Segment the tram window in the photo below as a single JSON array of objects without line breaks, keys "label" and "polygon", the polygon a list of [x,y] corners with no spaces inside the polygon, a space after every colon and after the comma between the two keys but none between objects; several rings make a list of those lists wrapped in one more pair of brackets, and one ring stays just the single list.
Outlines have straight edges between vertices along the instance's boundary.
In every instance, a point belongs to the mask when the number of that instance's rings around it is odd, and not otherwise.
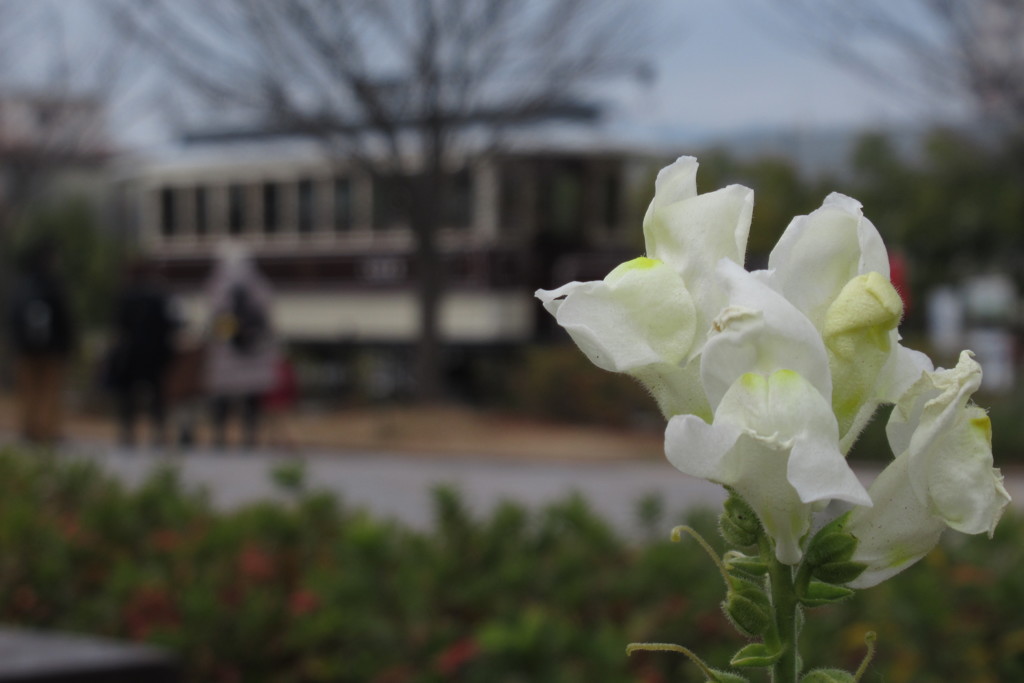
[{"label": "tram window", "polygon": [[313,232],[314,228],[316,214],[315,209],[316,203],[315,201],[316,195],[314,182],[308,178],[300,180],[297,184],[297,224],[299,232],[305,234]]},{"label": "tram window", "polygon": [[335,230],[341,232],[350,230],[352,225],[352,206],[351,183],[348,178],[339,177],[334,179],[333,184],[333,225]]},{"label": "tram window", "polygon": [[279,189],[278,185],[272,182],[265,182],[262,187],[263,228],[266,233],[273,233],[277,232],[280,226],[280,220],[279,211],[280,207],[279,196]]},{"label": "tram window", "polygon": [[467,228],[471,225],[473,210],[473,181],[472,176],[468,169],[464,169],[456,173],[448,175],[445,180],[447,184],[445,198],[444,222],[447,226],[457,228]]},{"label": "tram window", "polygon": [[582,229],[582,202],[583,182],[578,168],[559,168],[551,177],[547,178],[541,196],[543,204],[549,213],[549,226],[553,233],[561,238],[568,239],[577,237]]},{"label": "tram window", "polygon": [[177,227],[176,194],[174,189],[165,187],[159,191],[160,214],[160,228],[161,234],[167,237],[173,236],[177,231]]},{"label": "tram window", "polygon": [[525,228],[528,221],[528,184],[527,175],[522,167],[511,163],[503,166],[500,175],[500,196],[499,200],[501,227],[505,230],[513,231]]},{"label": "tram window", "polygon": [[613,230],[620,225],[621,201],[621,191],[622,193],[621,180],[619,174],[614,172],[607,175],[604,180],[603,195],[602,199],[603,205],[603,222],[606,227]]},{"label": "tram window", "polygon": [[204,235],[208,233],[208,210],[207,191],[205,187],[197,186],[194,191],[194,213],[195,231],[197,235]]},{"label": "tram window", "polygon": [[373,187],[373,226],[377,229],[391,229],[402,227],[406,222],[406,208],[408,203],[405,199],[406,185],[400,177],[392,175],[375,176]]},{"label": "tram window", "polygon": [[237,184],[229,185],[228,192],[228,232],[232,235],[237,235],[243,232],[245,224],[245,188],[241,185]]}]

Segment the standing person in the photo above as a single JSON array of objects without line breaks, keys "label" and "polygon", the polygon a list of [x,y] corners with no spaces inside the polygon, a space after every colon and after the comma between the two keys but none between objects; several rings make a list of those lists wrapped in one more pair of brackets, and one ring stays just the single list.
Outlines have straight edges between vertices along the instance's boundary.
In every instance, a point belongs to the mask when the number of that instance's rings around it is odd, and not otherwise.
[{"label": "standing person", "polygon": [[205,366],[205,383],[211,402],[214,445],[222,448],[226,443],[226,430],[229,414],[234,409],[241,409],[244,444],[250,448],[256,444],[263,395],[274,386],[278,350],[271,319],[272,290],[269,284],[256,268],[246,251],[238,245],[228,244],[222,248],[208,285],[208,293],[211,316],[210,335]]},{"label": "standing person", "polygon": [[44,239],[36,242],[26,250],[23,256],[20,275],[13,289],[9,310],[8,326],[12,348],[15,354],[16,382],[20,413],[20,428],[23,437],[32,442],[52,445],[61,438],[63,412],[62,404],[68,360],[75,346],[76,338],[75,324],[65,287],[59,272],[59,255],[52,241]]},{"label": "standing person", "polygon": [[174,335],[178,326],[177,316],[173,312],[171,299],[154,267],[145,261],[138,261],[129,267],[123,289],[117,299],[114,321],[115,335],[111,361],[116,367],[112,379],[113,389],[117,393],[121,443],[126,446],[134,446],[136,417],[141,403],[146,402],[152,429],[151,440],[157,446],[164,444],[166,405],[165,382],[168,368],[173,356]]}]

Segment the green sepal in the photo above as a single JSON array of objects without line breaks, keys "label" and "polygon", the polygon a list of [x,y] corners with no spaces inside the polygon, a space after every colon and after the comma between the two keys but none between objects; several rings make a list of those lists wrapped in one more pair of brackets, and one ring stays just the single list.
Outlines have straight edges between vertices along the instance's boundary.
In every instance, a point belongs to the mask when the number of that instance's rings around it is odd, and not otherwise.
[{"label": "green sepal", "polygon": [[763,533],[761,523],[753,509],[735,493],[730,490],[730,495],[724,504],[724,510],[719,520],[720,533],[730,545],[741,547],[756,546]]},{"label": "green sepal", "polygon": [[770,600],[762,588],[751,581],[734,576],[732,583],[727,593],[726,599],[723,603],[723,610],[735,627],[743,634],[749,637],[757,637],[766,634],[773,624],[773,612]]},{"label": "green sepal", "polygon": [[851,534],[844,532],[816,535],[810,544],[805,555],[805,561],[812,566],[818,566],[831,563],[848,561],[853,555],[858,543],[857,539]]},{"label": "green sepal", "polygon": [[846,584],[856,579],[867,569],[867,565],[861,563],[849,561],[842,561],[830,563],[815,567],[811,571],[811,575],[815,578],[823,582],[833,584]]},{"label": "green sepal", "polygon": [[749,556],[734,550],[729,550],[723,558],[725,566],[731,572],[735,570],[751,576],[762,576],[766,575],[769,569],[769,564],[762,558],[758,556]]},{"label": "green sepal", "polygon": [[774,651],[766,645],[762,643],[753,643],[744,647],[735,654],[730,662],[731,665],[741,668],[770,667],[779,660],[784,652],[784,648]]},{"label": "green sepal", "polygon": [[845,530],[850,512],[837,518],[825,526],[811,539],[803,560],[812,567],[851,560],[858,544],[857,538]]},{"label": "green sepal", "polygon": [[800,679],[800,683],[856,683],[856,679],[854,675],[846,671],[838,669],[818,669],[808,673]]},{"label": "green sepal", "polygon": [[750,683],[748,678],[735,674],[714,669],[709,669],[705,674],[709,683]]},{"label": "green sepal", "polygon": [[799,599],[802,604],[807,607],[816,607],[834,603],[841,601],[853,595],[854,590],[841,586],[815,581],[811,581]]}]

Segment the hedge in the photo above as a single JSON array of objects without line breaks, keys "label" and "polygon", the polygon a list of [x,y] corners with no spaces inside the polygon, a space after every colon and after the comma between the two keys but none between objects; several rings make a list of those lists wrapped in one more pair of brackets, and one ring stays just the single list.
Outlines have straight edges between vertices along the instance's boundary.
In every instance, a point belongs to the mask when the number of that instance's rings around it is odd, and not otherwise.
[{"label": "hedge", "polygon": [[[625,657],[624,646],[631,641],[671,641],[687,644],[721,665],[740,643],[717,606],[723,594],[718,573],[695,544],[668,542],[667,531],[674,524],[656,498],[637,503],[644,533],[621,539],[577,496],[536,512],[508,502],[482,520],[469,515],[456,491],[440,488],[434,493],[435,523],[430,532],[415,531],[353,509],[331,494],[307,490],[300,468],[286,465],[271,475],[292,494],[287,504],[260,504],[226,512],[215,510],[202,493],[184,489],[174,469],[161,470],[139,488],[127,489],[90,462],[11,450],[0,454],[0,616],[9,624],[98,634],[159,644],[179,655],[188,681],[321,681],[387,683],[458,681],[473,683],[551,682],[700,681],[697,671],[678,655],[646,653]],[[879,654],[866,681],[1024,681],[1024,523],[1010,518],[1001,525],[994,540],[954,537],[919,566],[843,604],[814,613],[806,650],[814,663],[857,665],[866,629],[879,631]],[[715,515],[698,511],[687,520],[713,538]]]}]

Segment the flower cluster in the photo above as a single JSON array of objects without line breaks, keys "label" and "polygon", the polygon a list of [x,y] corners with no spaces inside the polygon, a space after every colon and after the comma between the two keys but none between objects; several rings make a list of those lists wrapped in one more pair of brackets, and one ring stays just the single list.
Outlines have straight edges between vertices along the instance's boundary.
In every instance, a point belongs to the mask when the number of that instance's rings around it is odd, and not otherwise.
[{"label": "flower cluster", "polygon": [[[854,505],[844,527],[858,541],[851,560],[864,568],[848,585],[860,588],[876,584],[917,561],[931,549],[947,526],[965,533],[991,532],[1010,499],[992,462],[990,422],[984,411],[969,402],[981,379],[981,368],[966,350],[953,370],[936,369],[924,354],[902,347],[897,329],[904,310],[900,296],[890,282],[888,253],[878,232],[854,199],[834,193],[812,214],[794,218],[774,247],[765,270],[746,271],[743,262],[753,205],[753,191],[736,184],[704,195],[696,193],[697,160],[684,156],[658,173],[655,196],[643,221],[647,255],[620,265],[600,281],[569,283],[557,289],[537,291],[537,297],[593,363],[604,369],[631,375],[647,387],[668,420],[664,446],[669,461],[682,472],[722,484],[742,498],[758,516],[780,564],[798,565],[806,553],[813,514],[835,499]],[[867,491],[845,460],[848,451],[879,405],[895,404],[886,430],[895,458]]]}]

